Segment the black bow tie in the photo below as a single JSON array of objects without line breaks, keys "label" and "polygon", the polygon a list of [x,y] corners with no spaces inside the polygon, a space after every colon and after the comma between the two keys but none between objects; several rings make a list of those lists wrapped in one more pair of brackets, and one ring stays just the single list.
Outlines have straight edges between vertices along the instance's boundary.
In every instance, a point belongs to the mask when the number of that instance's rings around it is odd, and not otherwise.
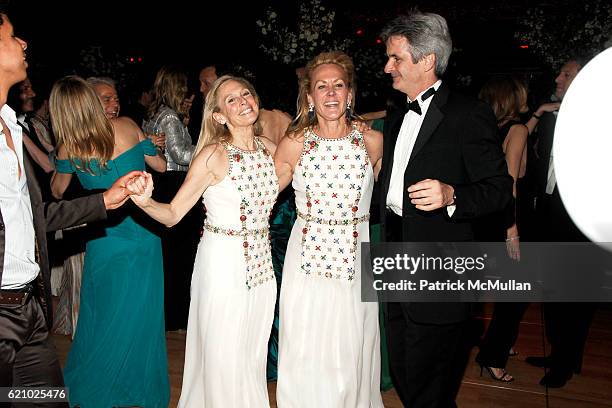
[{"label": "black bow tie", "polygon": [[[420,116],[422,113],[419,102],[416,98],[415,100],[411,102],[407,102],[407,107],[408,111],[412,110],[413,111]],[[422,95],[421,100],[423,102],[436,93],[434,87],[430,88]]]}]

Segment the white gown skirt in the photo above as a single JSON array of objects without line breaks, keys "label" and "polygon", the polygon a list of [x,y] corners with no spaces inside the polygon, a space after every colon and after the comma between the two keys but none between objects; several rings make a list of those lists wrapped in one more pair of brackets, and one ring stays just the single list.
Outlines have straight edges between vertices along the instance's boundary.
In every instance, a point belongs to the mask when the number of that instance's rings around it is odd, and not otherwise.
[{"label": "white gown skirt", "polygon": [[[307,275],[301,271],[301,237],[304,220],[298,218],[292,230],[284,265],[280,301],[279,367],[277,389],[277,403],[280,408],[292,408],[296,407],[355,408],[383,407],[380,391],[380,338],[378,316],[378,303],[361,303],[359,272],[352,284],[347,281]],[[359,234],[367,238],[367,223],[364,223]],[[356,267],[359,268],[360,251],[358,251]]]},{"label": "white gown skirt", "polygon": [[198,248],[191,285],[191,298],[188,323],[183,381],[179,407],[190,408],[220,407],[227,408],[252,408],[269,407],[266,377],[266,365],[269,339],[274,313],[276,294],[276,282],[272,280],[249,290],[246,286],[245,264],[241,239],[205,232]]}]

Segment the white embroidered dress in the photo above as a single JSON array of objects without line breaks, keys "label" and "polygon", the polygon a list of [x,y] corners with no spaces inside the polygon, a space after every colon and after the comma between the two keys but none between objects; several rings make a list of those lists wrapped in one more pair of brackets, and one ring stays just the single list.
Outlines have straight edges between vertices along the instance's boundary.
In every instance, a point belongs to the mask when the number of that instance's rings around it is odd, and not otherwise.
[{"label": "white embroidered dress", "polygon": [[179,408],[206,407],[250,408],[269,407],[266,374],[267,347],[273,319],[276,296],[276,285],[271,257],[269,234],[269,217],[278,194],[278,183],[272,158],[261,142],[257,140],[257,151],[245,151],[229,144],[224,144],[230,163],[228,175],[219,183],[208,188],[202,196],[207,213],[203,236],[199,244],[193,272],[183,380]]},{"label": "white embroidered dress", "polygon": [[298,216],[290,237],[284,264],[280,302],[279,368],[277,388],[277,400],[279,408],[300,407],[332,407],[336,408],[383,407],[380,392],[380,343],[378,319],[378,303],[361,303],[361,289],[360,242],[369,240],[369,210],[373,184],[373,171],[365,147],[362,134],[355,129],[345,137],[337,139],[326,139],[317,136],[311,129],[307,129],[301,158],[294,172],[293,185],[295,191]]}]

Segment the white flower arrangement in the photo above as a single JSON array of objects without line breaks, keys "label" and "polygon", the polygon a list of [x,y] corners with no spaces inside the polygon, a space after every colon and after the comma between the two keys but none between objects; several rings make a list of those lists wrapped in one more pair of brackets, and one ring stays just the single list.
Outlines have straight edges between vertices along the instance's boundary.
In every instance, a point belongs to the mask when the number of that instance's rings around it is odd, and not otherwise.
[{"label": "white flower arrangement", "polygon": [[335,14],[334,10],[329,10],[321,4],[321,0],[304,0],[300,3],[296,29],[291,29],[286,26],[280,26],[277,13],[272,8],[268,8],[264,19],[255,21],[263,38],[260,49],[273,60],[286,64],[299,65],[305,63],[320,52],[328,50],[341,50],[346,51],[352,45],[352,41],[347,38],[343,39],[335,38],[336,34],[334,28]]}]

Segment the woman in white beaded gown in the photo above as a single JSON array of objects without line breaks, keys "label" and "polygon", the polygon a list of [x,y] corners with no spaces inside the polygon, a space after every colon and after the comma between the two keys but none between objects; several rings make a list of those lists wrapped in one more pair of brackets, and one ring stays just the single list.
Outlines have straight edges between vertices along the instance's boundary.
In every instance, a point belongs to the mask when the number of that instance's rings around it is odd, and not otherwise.
[{"label": "woman in white beaded gown", "polygon": [[174,225],[202,197],[207,213],[203,236],[199,244],[193,272],[182,389],[179,407],[254,407],[269,407],[266,379],[267,345],[273,319],[276,295],[276,284],[272,265],[269,238],[269,217],[278,193],[278,183],[271,154],[275,148],[273,143],[259,135],[261,129],[257,122],[259,100],[251,84],[241,78],[222,76],[214,83],[206,101],[200,138],[186,179],[170,204],[160,204],[151,199],[152,181],[148,176],[129,186],[130,190],[139,195],[131,196],[138,206],[155,219],[169,226]]},{"label": "woman in white beaded gown", "polygon": [[280,408],[301,407],[366,408],[383,406],[380,391],[380,345],[378,315],[378,304],[361,302],[360,242],[369,240],[368,221],[374,177],[380,167],[382,152],[382,133],[370,130],[362,134],[351,122],[350,106],[354,99],[354,70],[352,60],[342,52],[321,53],[307,64],[300,86],[298,101],[298,114],[285,137],[280,142],[275,155],[275,163],[281,190],[293,179],[298,216],[290,237],[284,264],[280,301],[279,365],[277,389],[277,401]]}]

